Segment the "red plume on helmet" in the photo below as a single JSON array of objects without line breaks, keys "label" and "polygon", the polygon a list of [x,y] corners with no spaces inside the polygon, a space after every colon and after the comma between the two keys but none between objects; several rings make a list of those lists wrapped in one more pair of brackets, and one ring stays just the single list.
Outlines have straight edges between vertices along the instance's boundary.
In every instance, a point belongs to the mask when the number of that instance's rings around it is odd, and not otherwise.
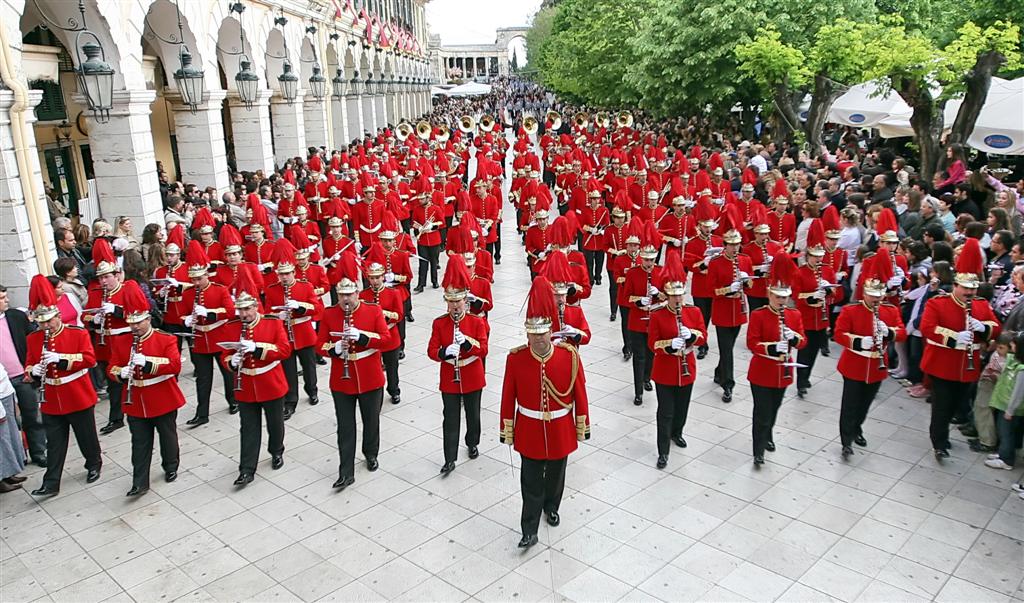
[{"label": "red plume on helmet", "polygon": [[139,286],[133,281],[126,281],[122,297],[122,305],[124,312],[126,323],[133,324],[150,317],[150,305],[145,295]]},{"label": "red plume on helmet", "polygon": [[569,225],[564,216],[557,217],[551,227],[550,242],[555,245],[561,248],[569,247],[572,243],[573,238],[569,229]]},{"label": "red plume on helmet", "polygon": [[779,178],[774,181],[772,192],[772,197],[773,199],[781,197],[790,198],[790,191],[787,183],[784,178]]},{"label": "red plume on helmet", "polygon": [[451,255],[448,260],[442,281],[442,285],[444,292],[444,298],[449,301],[455,301],[465,298],[470,287],[471,279],[468,268],[462,255]]},{"label": "red plume on helmet", "polygon": [[630,244],[628,243],[642,244],[644,235],[644,224],[642,220],[636,219],[638,220],[632,220],[625,226],[625,243]]},{"label": "red plume on helmet", "polygon": [[967,238],[959,250],[955,265],[955,283],[970,288],[977,288],[983,273],[984,267],[983,254],[978,240],[973,238]]},{"label": "red plume on helmet", "polygon": [[832,233],[838,234],[842,229],[839,213],[835,205],[831,204],[822,211],[821,220],[826,236]]},{"label": "red plume on helmet", "polygon": [[890,208],[883,208],[878,214],[875,225],[875,230],[883,242],[899,242],[897,220],[895,214]]},{"label": "red plume on helmet", "polygon": [[230,224],[226,223],[222,227],[219,236],[219,240],[223,248],[225,253],[242,253],[243,243],[242,237],[237,228]]},{"label": "red plume on helmet", "polygon": [[201,233],[208,233],[214,231],[216,224],[211,211],[208,206],[202,206],[197,211],[191,224],[191,229],[194,231],[198,231]]},{"label": "red plume on helmet", "polygon": [[653,219],[644,223],[644,229],[641,246],[641,256],[647,258],[653,258],[657,256],[662,244],[662,236],[655,225]]},{"label": "red plume on helmet", "polygon": [[823,256],[825,251],[825,230],[821,219],[812,219],[807,234],[806,249],[807,253],[814,255]]},{"label": "red plume on helmet", "polygon": [[468,223],[464,222],[458,227],[450,229],[447,236],[446,247],[448,252],[459,254],[467,253],[473,251],[473,234]]},{"label": "red plume on helmet", "polygon": [[686,280],[686,271],[682,259],[682,253],[670,253],[666,256],[664,268],[662,272],[661,285],[663,291],[669,295],[681,295],[684,293]]},{"label": "red plume on helmet", "polygon": [[695,206],[694,213],[698,222],[708,223],[712,223],[717,221],[719,214],[706,196],[702,196],[698,198]]},{"label": "red plume on helmet", "polygon": [[310,252],[310,248],[314,246],[308,238],[308,234],[299,224],[291,224],[287,231],[287,239],[291,244],[294,249],[294,257],[307,257]]},{"label": "red plume on helmet", "polygon": [[189,243],[186,254],[189,277],[199,277],[208,272],[210,263],[209,259],[202,244],[197,240],[193,239]]},{"label": "red plume on helmet", "polygon": [[888,249],[880,246],[875,255],[864,261],[862,269],[862,277],[858,286],[861,290],[861,294],[871,294],[877,296],[885,296],[888,281],[895,274],[891,255]]},{"label": "red plume on helmet", "polygon": [[549,332],[553,323],[557,320],[558,311],[553,288],[550,281],[544,276],[538,276],[533,280],[527,301],[527,317],[525,323],[527,333],[538,334]]},{"label": "red plume on helmet", "polygon": [[166,249],[169,253],[176,249],[179,253],[185,249],[185,244],[184,227],[179,223],[175,223],[168,231],[166,239]]},{"label": "red plume on helmet", "polygon": [[[262,309],[259,298],[262,281],[258,274],[254,277],[251,270],[242,270],[240,269],[237,274],[235,285],[235,304],[236,308],[241,309],[256,307],[261,314]],[[259,278],[259,284],[256,283]]]},{"label": "red plume on helmet", "polygon": [[563,294],[567,292],[568,283],[572,282],[572,276],[567,255],[562,253],[553,253],[542,266],[542,274],[553,284],[562,284],[566,290],[561,291]]},{"label": "red plume on helmet", "polygon": [[362,280],[358,261],[355,253],[343,253],[336,266],[336,276],[339,278],[336,286],[338,292],[342,294],[357,293],[361,288]]},{"label": "red plume on helmet", "polygon": [[784,296],[788,296],[792,294],[792,288],[797,276],[797,268],[792,258],[787,254],[777,254],[771,264],[768,277],[768,287],[771,292],[777,295]]},{"label": "red plume on helmet", "polygon": [[715,152],[710,155],[708,162],[708,166],[709,170],[713,171],[716,169],[724,169],[724,162],[719,152]]},{"label": "red plume on helmet", "polygon": [[275,244],[271,257],[272,262],[275,264],[277,273],[283,273],[294,272],[296,261],[296,248],[288,238],[281,238]]},{"label": "red plume on helmet", "polygon": [[92,256],[95,269],[95,273],[97,277],[120,271],[114,252],[106,238],[96,238],[93,243]]},{"label": "red plume on helmet", "polygon": [[34,319],[38,322],[44,322],[49,320],[59,314],[55,290],[53,286],[45,276],[41,274],[36,274],[31,281],[29,292],[29,306],[32,311]]}]

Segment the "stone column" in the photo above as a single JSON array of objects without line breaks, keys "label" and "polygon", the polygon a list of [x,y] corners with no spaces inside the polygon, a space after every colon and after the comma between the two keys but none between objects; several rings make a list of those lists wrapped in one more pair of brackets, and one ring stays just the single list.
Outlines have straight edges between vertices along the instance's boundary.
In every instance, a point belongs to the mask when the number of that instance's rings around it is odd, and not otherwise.
[{"label": "stone column", "polygon": [[330,102],[329,97],[319,101],[311,97],[304,98],[303,105],[303,118],[305,129],[306,147],[313,146],[326,146],[328,141],[328,131],[329,127],[326,103]]},{"label": "stone column", "polygon": [[371,135],[374,135],[379,124],[375,109],[375,95],[365,94],[361,96],[362,106],[363,129],[370,132]]},{"label": "stone column", "polygon": [[347,122],[348,141],[362,136],[364,130],[362,108],[362,97],[358,94],[353,94],[346,97],[345,101]]},{"label": "stone column", "polygon": [[228,93],[223,90],[207,90],[205,98],[194,114],[188,106],[181,103],[180,95],[168,94],[174,115],[177,145],[182,182],[193,183],[202,188],[213,185],[220,195],[230,190],[230,181],[227,162],[227,155],[222,118],[222,104]]},{"label": "stone column", "polygon": [[331,127],[333,132],[335,149],[341,149],[345,147],[351,139],[348,126],[347,103],[344,97],[337,99],[332,97],[331,101],[332,105],[332,122]]},{"label": "stone column", "polygon": [[379,94],[374,97],[375,114],[378,127],[386,127],[391,120],[394,112],[388,110],[388,106],[387,99],[389,95],[385,94]]},{"label": "stone column", "polygon": [[270,98],[270,111],[272,116],[274,149],[274,157],[278,165],[283,165],[286,160],[299,156],[304,158],[307,153],[306,135],[303,114],[303,101],[301,96],[290,104],[278,94]]},{"label": "stone column", "polygon": [[[150,118],[151,106],[157,95],[154,90],[122,90],[114,92],[112,109],[108,123],[97,123],[86,111],[90,146],[97,189],[99,193],[99,212],[107,221],[121,215],[132,218],[133,223],[141,226],[151,223],[163,224],[163,205],[159,187]],[[79,105],[85,106],[85,99],[76,94]]]},{"label": "stone column", "polygon": [[265,174],[270,174],[274,168],[273,143],[270,122],[269,100],[273,93],[271,89],[259,89],[257,93],[257,97],[251,110],[247,110],[239,98],[237,92],[232,91],[228,98],[236,166],[238,170],[250,171],[263,170]]},{"label": "stone column", "polygon": [[[14,104],[14,93],[3,88],[0,92],[0,226],[0,283],[7,287],[12,306],[27,306],[29,282],[39,269],[28,213],[31,209],[29,202],[41,204],[40,213],[45,221],[43,232],[35,234],[44,238],[51,257],[56,259],[45,196],[45,192],[32,123],[36,122],[34,111],[27,111],[26,139],[31,173],[21,174],[16,160],[9,109]],[[27,202],[22,191],[21,178],[33,179],[40,198]],[[29,90],[29,104],[34,108],[42,99],[42,91]]]}]

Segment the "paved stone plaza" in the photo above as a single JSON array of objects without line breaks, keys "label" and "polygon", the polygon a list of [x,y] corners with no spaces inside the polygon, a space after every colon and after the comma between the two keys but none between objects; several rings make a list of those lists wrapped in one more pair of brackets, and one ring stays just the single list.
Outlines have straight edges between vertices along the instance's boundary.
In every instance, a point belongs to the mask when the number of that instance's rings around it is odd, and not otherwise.
[{"label": "paved stone plaza", "polygon": [[[238,417],[229,415],[216,378],[212,422],[195,430],[183,427],[194,411],[195,389],[188,363],[179,381],[190,403],[179,414],[182,466],[177,482],[165,484],[155,454],[152,491],[139,499],[124,498],[131,485],[129,429],[101,438],[105,463],[101,480],[90,486],[73,443],[60,496],[37,504],[26,491],[39,485],[42,469],[31,467],[25,489],[2,496],[1,597],[4,601],[340,600],[481,601],[715,600],[978,601],[1024,599],[1024,503],[1008,487],[1022,473],[990,470],[957,434],[951,458],[941,466],[933,459],[927,436],[929,405],[907,397],[893,380],[885,382],[865,428],[868,444],[847,464],[840,459],[837,427],[841,381],[834,369],[840,350],[818,362],[808,400],[785,399],[775,437],[778,447],[762,470],[753,470],[750,453],[750,395],[743,378],[749,353],[739,352],[735,400],[724,405],[711,379],[716,349],[701,363],[685,434],[689,448],[673,448],[667,469],[655,470],[655,396],[648,392],[643,407],[633,407],[630,365],[621,359],[619,325],[608,321],[607,283],[583,303],[595,337],[583,348],[594,434],[570,459],[560,527],[541,526],[541,544],[523,553],[519,548],[519,458],[498,442],[497,410],[506,350],[525,341],[521,308],[530,282],[517,236],[506,221],[502,265],[497,267],[480,459],[468,461],[464,447],[455,473],[441,478],[441,400],[436,390],[438,367],[424,355],[430,320],[444,311],[439,289],[414,296],[416,322],[408,328],[407,356],[401,366],[402,404],[383,403],[380,470],[372,474],[357,463],[356,484],[339,494],[330,488],[337,475],[338,455],[326,367],[321,367],[321,404],[312,408],[304,400],[286,428],[285,468],[272,472],[265,451],[254,483],[240,491],[233,488],[239,444]],[[105,400],[96,414],[106,418]]]}]

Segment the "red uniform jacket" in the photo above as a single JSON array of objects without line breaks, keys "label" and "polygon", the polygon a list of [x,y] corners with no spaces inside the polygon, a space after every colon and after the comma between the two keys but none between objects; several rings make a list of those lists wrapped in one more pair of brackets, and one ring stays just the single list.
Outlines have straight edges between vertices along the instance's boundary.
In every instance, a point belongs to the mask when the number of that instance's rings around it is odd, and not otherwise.
[{"label": "red uniform jacket", "polygon": [[[176,380],[181,368],[180,353],[176,336],[152,328],[148,334],[139,339],[135,352],[146,355],[146,365],[133,367],[130,400],[127,395],[128,383],[123,381],[122,390],[123,411],[127,415],[140,418],[150,418],[167,414],[185,405],[185,399]],[[120,383],[121,368],[129,364],[135,337],[119,337],[112,346],[110,363],[107,371],[109,377]]]},{"label": "red uniform jacket", "polygon": [[633,306],[628,300],[624,286],[629,272],[635,267],[640,265],[641,261],[639,254],[632,256],[627,252],[615,258],[612,274],[618,287],[616,293],[616,304],[619,306]]},{"label": "red uniform jacket", "polygon": [[[484,319],[468,314],[464,315],[459,324],[459,330],[465,337],[457,358],[446,355],[446,348],[454,342],[455,323],[450,314],[446,313],[434,319],[427,349],[428,358],[440,364],[440,392],[445,393],[464,393],[482,390],[486,384],[484,363],[488,350],[489,327]],[[454,382],[455,366],[457,360],[459,364],[460,382]]]},{"label": "red uniform jacket", "polygon": [[520,346],[510,350],[505,367],[500,414],[501,443],[511,444],[524,456],[532,459],[553,460],[565,458],[577,448],[577,440],[590,439],[590,422],[584,370],[577,350],[573,346],[563,343],[552,346],[546,357],[539,357],[526,346]]},{"label": "red uniform jacket", "polygon": [[327,292],[330,287],[330,285],[326,271],[323,267],[315,263],[310,263],[304,268],[296,264],[295,271],[296,278],[302,281],[307,282],[312,286],[314,295],[319,298]]},{"label": "red uniform jacket", "polygon": [[399,288],[383,287],[379,290],[375,290],[371,287],[360,291],[360,298],[363,302],[380,307],[383,313],[388,329],[388,342],[380,348],[380,352],[387,352],[398,348],[402,342],[397,326],[404,320],[404,300]]},{"label": "red uniform jacket", "polygon": [[562,328],[562,321],[567,324],[580,330],[581,334],[575,337],[566,337],[562,340],[577,347],[581,345],[586,345],[591,339],[592,335],[590,327],[583,310],[578,304],[567,304],[562,307],[562,316],[552,324],[552,332],[559,332]]},{"label": "red uniform jacket", "polygon": [[842,300],[842,288],[838,287],[824,289],[826,295],[824,300],[819,300],[813,297],[818,290],[818,278],[833,284],[837,283],[836,275],[829,266],[821,265],[817,274],[806,264],[798,269],[797,280],[794,284],[793,292],[796,298],[796,305],[801,314],[804,326],[807,331],[817,331],[826,329],[830,327],[829,318],[830,308]]},{"label": "red uniform jacket", "polygon": [[[331,358],[331,373],[330,384],[331,390],[351,395],[369,392],[384,386],[385,379],[380,352],[390,341],[389,331],[381,307],[360,302],[352,313],[350,322],[346,321],[344,313],[340,305],[328,307],[320,324],[317,351],[320,355]],[[331,332],[343,332],[350,325],[362,332],[359,341],[348,343],[347,358],[345,349],[340,356],[335,351],[335,342],[340,338],[330,335]],[[348,367],[349,378],[344,377],[346,363]]]},{"label": "red uniform jacket", "polygon": [[477,299],[468,302],[468,312],[473,315],[482,318],[486,320],[487,313],[493,308],[493,298],[490,279],[475,273],[474,271],[470,283],[470,291]]},{"label": "red uniform jacket", "polygon": [[681,253],[684,247],[690,239],[696,236],[697,230],[696,219],[691,213],[687,212],[680,217],[672,213],[668,213],[663,217],[658,225],[658,229],[662,236],[667,246],[667,253],[672,254]]},{"label": "red uniform jacket", "polygon": [[598,235],[593,233],[609,226],[610,222],[610,216],[608,211],[603,205],[595,209],[588,206],[580,209],[579,221],[583,232],[583,240],[582,249],[589,251],[601,251],[605,249],[605,234]]},{"label": "red uniform jacket", "polygon": [[606,266],[611,270],[613,260],[618,257],[626,253],[626,231],[625,224],[618,226],[609,223],[603,235],[603,249],[607,251]]},{"label": "red uniform jacket", "polygon": [[269,313],[271,307],[285,305],[286,298],[299,302],[300,307],[290,312],[291,319],[284,319],[279,316],[287,336],[290,325],[291,335],[288,339],[290,347],[295,351],[317,344],[317,335],[313,327],[313,322],[320,319],[324,310],[323,304],[320,297],[314,294],[312,285],[303,281],[297,281],[294,285],[290,287],[286,296],[284,287],[280,282],[276,282],[268,287],[264,291],[266,303],[265,307]]},{"label": "red uniform jacket", "polygon": [[838,248],[831,251],[826,250],[825,254],[823,257],[823,263],[831,267],[836,274],[837,278],[841,281],[849,275],[848,256],[846,250]]},{"label": "red uniform jacket", "polygon": [[767,276],[770,269],[770,263],[766,262],[766,257],[775,257],[784,252],[780,245],[772,241],[768,241],[763,249],[753,241],[742,247],[742,252],[749,257],[753,268],[752,283],[746,290],[748,297],[767,298]]},{"label": "red uniform jacket", "polygon": [[[736,279],[736,271],[741,271],[753,276],[753,268],[749,257],[741,253],[737,255],[735,264],[723,254],[711,261],[708,267],[709,282],[714,294],[711,317],[713,325],[725,327],[735,327],[746,323],[748,308],[744,311],[745,303],[743,290],[737,293],[731,293],[728,288]],[[749,284],[744,284],[744,288],[749,288]]]},{"label": "red uniform jacket", "polygon": [[[707,329],[700,311],[696,306],[683,305],[678,314],[666,306],[652,313],[648,331],[648,346],[654,353],[651,377],[656,383],[672,386],[684,386],[694,383],[697,373],[696,361],[691,348],[707,344]],[[672,346],[672,341],[680,334],[679,323],[692,331],[684,349],[677,349]],[[683,368],[684,356],[689,374],[684,374]]]},{"label": "red uniform jacket", "polygon": [[662,280],[661,275],[663,267],[655,265],[649,273],[641,267],[637,267],[628,271],[622,290],[630,310],[627,327],[629,331],[647,332],[651,314],[650,306],[643,306],[641,300],[645,297],[651,297],[652,305],[658,302],[656,298],[648,294],[648,285],[659,287]]},{"label": "red uniform jacket", "polygon": [[[93,331],[93,338],[96,362],[106,362],[109,358],[111,345],[113,338],[131,332],[124,318],[123,302],[126,287],[139,287],[134,281],[120,284],[106,296],[106,301],[115,305],[115,312],[105,316],[101,325],[96,325],[92,320],[96,312],[82,311],[82,320],[87,329]],[[101,307],[104,300],[103,289],[97,284],[89,290],[85,308],[96,309]],[[104,343],[100,343],[99,331],[102,325]]]},{"label": "red uniform jacket", "polygon": [[431,224],[432,228],[425,232],[420,232],[417,239],[417,246],[433,246],[441,244],[440,229],[444,227],[445,223],[443,209],[435,204],[431,204],[425,205],[419,204],[411,211],[413,224],[418,230],[421,225]]},{"label": "red uniform jacket", "polygon": [[235,318],[235,310],[233,302],[227,288],[217,283],[211,283],[204,289],[200,290],[195,287],[189,288],[183,295],[183,303],[187,316],[192,315],[196,305],[203,305],[207,311],[206,315],[198,315],[192,329],[195,336],[192,340],[192,350],[197,353],[210,354],[220,354],[223,350],[216,344],[221,341],[227,341],[223,328],[231,320]]},{"label": "red uniform jacket", "polygon": [[[241,389],[234,391],[234,397],[237,402],[263,402],[281,398],[288,392],[288,385],[281,361],[289,357],[292,351],[282,322],[274,318],[260,316],[253,324],[242,327],[242,321],[232,321],[225,326],[225,341],[238,341],[244,339],[254,341],[256,345],[256,351],[245,355],[242,365],[237,370],[241,372]],[[229,350],[223,351],[221,362],[231,370],[229,359],[235,352]]]},{"label": "red uniform jacket", "polygon": [[782,340],[780,320],[780,315],[769,306],[764,306],[751,313],[750,322],[747,328],[747,346],[753,355],[749,366],[747,378],[749,383],[763,387],[784,388],[792,383],[794,375],[793,367],[782,365],[786,362],[792,362],[795,357],[794,349],[802,349],[806,344],[806,338],[799,311],[792,309],[784,309],[785,325],[797,335],[789,340],[790,350],[788,354],[780,354],[777,348],[777,343]]},{"label": "red uniform jacket", "polygon": [[[906,333],[899,308],[888,304],[881,304],[878,310],[878,318],[886,324],[883,341],[874,343],[870,346],[865,345],[864,338],[869,337],[876,340],[881,331],[875,329],[874,314],[863,302],[844,306],[836,321],[834,340],[844,347],[838,365],[838,370],[845,378],[867,383],[874,383],[884,380],[887,376],[887,347],[890,340],[902,341],[906,339]],[[885,364],[879,363],[880,354],[885,360]]]},{"label": "red uniform jacket", "polygon": [[354,235],[364,248],[369,246],[376,241],[381,225],[381,219],[386,208],[382,201],[375,199],[371,202],[363,201],[352,207],[352,220]]},{"label": "red uniform jacket", "polygon": [[[979,379],[982,369],[981,350],[986,342],[999,336],[1001,328],[988,302],[982,299],[975,298],[971,305],[970,315],[985,324],[987,331],[974,334],[974,343],[969,353],[966,346],[957,343],[957,334],[967,328],[967,307],[950,295],[942,295],[927,300],[921,319],[920,329],[925,344],[921,367],[925,373],[941,379],[960,382],[973,382]],[[973,370],[968,369],[968,353],[973,354]]]},{"label": "red uniform jacket", "polygon": [[176,267],[160,266],[154,272],[154,278],[174,278],[182,284],[175,286],[168,286],[156,288],[154,293],[162,289],[167,289],[166,308],[163,317],[164,324],[182,325],[184,316],[187,312],[183,303],[183,291],[192,287],[188,273],[187,265],[180,261]]},{"label": "red uniform jacket", "polygon": [[548,246],[550,243],[550,234],[549,225],[542,228],[539,226],[532,226],[526,231],[525,244],[528,257],[528,262],[532,269],[540,254],[549,251]]},{"label": "red uniform jacket", "polygon": [[704,238],[698,234],[689,240],[684,248],[684,265],[688,272],[692,273],[691,288],[691,296],[697,298],[714,298],[714,291],[708,276],[708,265],[705,261],[705,253],[709,248],[722,247],[723,243],[721,237],[713,235]]},{"label": "red uniform jacket", "polygon": [[[70,326],[62,326],[51,335],[47,349],[60,354],[60,361],[49,365],[43,377],[45,381],[45,399],[39,407],[44,414],[55,415],[64,415],[90,408],[96,404],[97,396],[89,375],[89,369],[96,365],[96,360],[88,331],[82,328]],[[32,368],[41,360],[45,336],[44,331],[40,329],[29,334],[26,339],[25,375],[28,380],[37,379],[31,375]]]},{"label": "red uniform jacket", "polygon": [[413,276],[408,252],[400,249],[396,249],[389,253],[385,252],[385,272],[393,274],[393,282],[395,285],[395,289],[401,296],[403,302],[410,297],[410,286]]},{"label": "red uniform jacket", "polygon": [[252,240],[244,245],[243,260],[256,264],[261,273],[265,274],[272,270],[274,266],[272,256],[275,245],[268,240],[258,243]]}]

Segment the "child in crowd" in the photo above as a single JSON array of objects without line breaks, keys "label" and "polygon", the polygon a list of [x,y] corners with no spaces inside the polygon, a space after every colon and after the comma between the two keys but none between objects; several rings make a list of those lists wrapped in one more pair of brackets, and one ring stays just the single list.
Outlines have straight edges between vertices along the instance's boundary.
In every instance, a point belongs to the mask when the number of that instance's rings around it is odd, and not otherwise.
[{"label": "child in crowd", "polygon": [[1024,435],[1024,378],[1019,378],[1024,370],[1024,333],[1018,333],[1011,345],[1012,354],[1007,354],[1006,363],[993,389],[990,399],[989,405],[994,411],[996,428],[998,435],[998,452],[990,455],[985,465],[997,469],[1012,470],[1018,448]]},{"label": "child in crowd", "polygon": [[978,385],[974,406],[974,425],[977,435],[976,439],[968,440],[972,450],[979,452],[996,452],[997,436],[994,413],[989,406],[994,388],[1004,369],[1009,354],[1013,336],[1004,332],[997,339],[995,349],[988,362],[983,369]]}]

